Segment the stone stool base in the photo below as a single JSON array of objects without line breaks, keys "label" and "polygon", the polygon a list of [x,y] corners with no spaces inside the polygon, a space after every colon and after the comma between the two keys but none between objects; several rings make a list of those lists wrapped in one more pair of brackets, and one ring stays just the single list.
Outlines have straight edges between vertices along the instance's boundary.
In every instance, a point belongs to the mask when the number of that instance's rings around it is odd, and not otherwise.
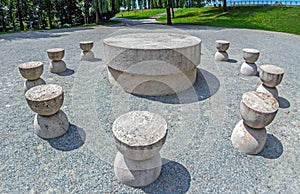
[{"label": "stone stool base", "polygon": [[119,152],[118,152],[115,158],[114,164],[114,168],[115,174],[118,180],[123,183],[130,186],[136,187],[145,186],[155,181],[159,176],[161,172],[162,161],[159,153],[152,158],[145,160],[138,161],[129,159],[125,157]]},{"label": "stone stool base", "polygon": [[240,120],[236,125],[232,133],[231,137],[231,141],[233,145],[234,148],[241,152],[248,154],[256,154],[260,153],[263,149],[265,145],[267,137],[267,135],[266,128],[259,129],[255,129],[251,128],[244,124],[243,120]]},{"label": "stone stool base", "polygon": [[228,53],[225,51],[217,51],[215,54],[215,60],[218,61],[228,61]]},{"label": "stone stool base", "polygon": [[94,53],[91,51],[82,51],[81,54],[81,58],[80,56],[81,60],[83,60],[88,61],[94,59]]},{"label": "stone stool base", "polygon": [[26,80],[24,83],[24,93],[31,88],[35,86],[42,85],[42,84],[46,84],[46,82],[41,78],[39,78],[39,79],[31,81],[30,80]]},{"label": "stone stool base", "polygon": [[50,72],[53,73],[57,73],[64,72],[66,69],[66,65],[64,61],[62,60],[58,61],[51,61],[50,64]]},{"label": "stone stool base", "polygon": [[254,76],[257,75],[257,65],[255,63],[251,63],[243,62],[243,64],[241,66],[240,72],[244,75],[250,76]]},{"label": "stone stool base", "polygon": [[261,92],[272,96],[278,100],[278,91],[276,87],[273,88],[265,86],[266,85],[262,84],[256,89],[257,92]]},{"label": "stone stool base", "polygon": [[69,122],[67,117],[65,113],[61,110],[58,111],[58,112],[53,115],[49,116],[42,116],[38,114],[35,115],[34,121],[34,125],[35,133],[40,137],[46,139],[55,138],[64,135],[67,131],[69,127]]}]

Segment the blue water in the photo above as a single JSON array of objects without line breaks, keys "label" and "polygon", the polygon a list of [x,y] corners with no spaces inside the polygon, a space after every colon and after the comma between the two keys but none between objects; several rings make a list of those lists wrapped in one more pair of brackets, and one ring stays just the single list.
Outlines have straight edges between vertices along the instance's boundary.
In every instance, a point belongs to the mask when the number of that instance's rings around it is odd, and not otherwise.
[{"label": "blue water", "polygon": [[[280,2],[282,5],[291,6],[296,6],[296,5],[300,6],[300,0],[283,1],[275,0],[227,0],[227,5],[272,5],[276,3],[276,2]],[[215,3],[216,4],[223,4],[222,1],[218,1],[216,0]],[[213,5],[214,3],[215,2],[211,2],[207,4],[209,5]]]}]

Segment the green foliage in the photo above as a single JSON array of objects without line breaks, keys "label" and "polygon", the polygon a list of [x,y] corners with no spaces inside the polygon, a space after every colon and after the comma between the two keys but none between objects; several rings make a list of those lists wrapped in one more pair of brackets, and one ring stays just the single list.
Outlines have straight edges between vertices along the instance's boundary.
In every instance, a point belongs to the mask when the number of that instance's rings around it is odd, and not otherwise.
[{"label": "green foliage", "polygon": [[[229,7],[228,12],[223,12],[222,8],[209,7],[197,8],[190,8],[180,9],[175,12],[175,18],[171,19],[173,23],[182,24],[189,24],[210,26],[214,26],[236,28],[241,28],[258,29],[274,31],[291,33],[300,35],[300,7],[286,7],[264,6],[237,6],[233,7]],[[159,21],[166,22],[166,16],[161,16],[163,17],[158,18]]]},{"label": "green foliage", "polygon": [[120,10],[120,0],[0,0],[0,32],[7,32],[12,30],[16,31],[20,30],[48,29],[55,28],[76,26],[86,24],[95,23],[98,18],[97,24],[98,23],[103,20],[107,20],[112,17]]}]

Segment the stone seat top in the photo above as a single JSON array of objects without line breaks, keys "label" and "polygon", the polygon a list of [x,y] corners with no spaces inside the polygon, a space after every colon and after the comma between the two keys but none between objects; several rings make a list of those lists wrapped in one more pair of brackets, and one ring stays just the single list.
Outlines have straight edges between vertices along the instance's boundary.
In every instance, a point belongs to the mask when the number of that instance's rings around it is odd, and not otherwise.
[{"label": "stone seat top", "polygon": [[33,69],[37,68],[44,65],[43,64],[43,63],[39,61],[30,61],[32,62],[28,62],[20,64],[19,67],[21,69]]},{"label": "stone seat top", "polygon": [[47,49],[47,52],[50,53],[63,52],[64,52],[64,49],[62,48],[50,48],[52,49]]},{"label": "stone seat top", "polygon": [[260,53],[260,51],[256,49],[248,48],[244,48],[243,51],[247,53],[252,53],[256,54]]},{"label": "stone seat top", "polygon": [[184,48],[188,47],[195,46],[201,43],[201,41],[199,38],[192,36],[179,34],[167,33],[136,33],[132,34],[128,34],[115,36],[104,39],[103,42],[106,46],[107,45],[115,47],[132,49],[151,50],[173,49]]},{"label": "stone seat top", "polygon": [[230,44],[230,42],[226,40],[216,40],[216,43],[225,44]]},{"label": "stone seat top", "polygon": [[93,41],[81,41],[78,43],[83,44],[93,44]]},{"label": "stone seat top", "polygon": [[252,91],[251,91],[243,94],[242,99],[242,101],[245,105],[253,110],[254,110],[261,113],[273,113],[277,111],[279,107],[279,103],[278,102],[274,97],[264,93]]},{"label": "stone seat top", "polygon": [[261,65],[259,68],[263,71],[267,73],[278,75],[284,74],[284,70],[281,68],[277,66],[273,65],[265,64],[267,65]]},{"label": "stone seat top", "polygon": [[164,118],[157,114],[146,111],[132,111],[118,117],[113,124],[112,130],[115,138],[119,141],[129,146],[150,146],[161,141],[162,139],[166,137],[167,133],[167,124]]},{"label": "stone seat top", "polygon": [[31,101],[46,101],[54,99],[63,94],[63,90],[61,86],[53,84],[44,84],[42,85],[36,86],[29,89],[25,94],[26,99],[30,100]]}]

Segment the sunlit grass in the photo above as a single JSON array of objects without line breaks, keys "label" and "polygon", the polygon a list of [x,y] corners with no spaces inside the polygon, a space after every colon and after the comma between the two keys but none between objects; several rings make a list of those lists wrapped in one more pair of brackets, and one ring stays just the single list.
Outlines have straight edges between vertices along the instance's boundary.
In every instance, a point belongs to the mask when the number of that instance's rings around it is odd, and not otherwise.
[{"label": "sunlit grass", "polygon": [[167,10],[165,9],[151,9],[147,10],[142,10],[126,11],[122,11],[115,16],[115,17],[122,18],[141,19],[145,19],[150,18],[150,17],[158,14],[163,13]]},{"label": "sunlit grass", "polygon": [[[229,12],[223,12],[222,8],[211,7],[195,8],[190,8],[180,9],[175,12],[175,18],[172,19],[172,22],[176,24],[190,24],[208,26],[228,27],[233,28],[241,28],[258,29],[291,33],[296,34],[300,34],[300,7],[286,7],[264,6],[239,6],[235,7],[229,7]],[[161,16],[163,17],[158,18],[159,21],[166,22],[166,16]]]}]

